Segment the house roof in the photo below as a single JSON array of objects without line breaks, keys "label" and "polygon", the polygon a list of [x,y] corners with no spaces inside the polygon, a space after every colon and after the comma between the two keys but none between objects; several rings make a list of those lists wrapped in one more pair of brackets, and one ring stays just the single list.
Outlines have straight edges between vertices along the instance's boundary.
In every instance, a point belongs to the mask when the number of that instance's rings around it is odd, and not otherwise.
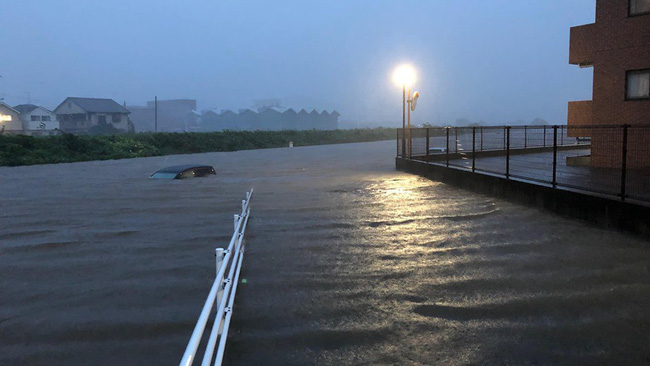
[{"label": "house roof", "polygon": [[239,109],[239,114],[243,114],[247,113],[247,114],[249,113],[258,114],[257,112],[251,109]]},{"label": "house roof", "polygon": [[66,102],[72,102],[76,104],[87,112],[92,113],[130,113],[130,111],[111,99],[97,98],[90,98],[68,97],[57,108],[57,109]]},{"label": "house roof", "polygon": [[38,108],[38,106],[31,104],[22,104],[12,107],[16,110],[22,114],[27,113],[29,113]]},{"label": "house roof", "polygon": [[284,114],[297,114],[297,112],[292,108],[288,108],[288,109],[284,111]]},{"label": "house roof", "polygon": [[276,110],[271,108],[268,108],[259,113],[259,115],[267,115],[271,114],[275,115],[278,114],[282,114]]},{"label": "house roof", "polygon": [[288,109],[284,107],[275,106],[273,106],[268,109],[271,109],[279,113],[283,113]]},{"label": "house roof", "polygon": [[3,106],[19,114],[20,114],[20,112],[12,107],[2,102],[0,102],[0,106]]},{"label": "house roof", "polygon": [[37,109],[40,108],[48,112],[48,113],[52,113],[52,111],[51,111],[46,108],[39,106],[31,104],[22,104],[14,106],[14,109],[18,111],[22,114],[28,114]]}]

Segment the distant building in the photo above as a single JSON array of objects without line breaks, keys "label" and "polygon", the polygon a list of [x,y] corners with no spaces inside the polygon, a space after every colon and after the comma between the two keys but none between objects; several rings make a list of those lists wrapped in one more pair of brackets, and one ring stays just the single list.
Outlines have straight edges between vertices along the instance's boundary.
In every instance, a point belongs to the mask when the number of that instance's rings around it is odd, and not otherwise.
[{"label": "distant building", "polygon": [[256,112],[261,113],[270,108],[273,107],[281,108],[281,100],[279,99],[271,98],[269,99],[257,99],[252,101],[253,105],[252,109],[258,111]]},{"label": "distant building", "polygon": [[[197,101],[193,99],[174,99],[170,100],[158,100],[157,105],[157,132],[189,132],[201,130],[199,115],[197,111]],[[127,106],[132,113],[130,117],[134,125],[136,132],[151,132],[156,130],[156,101],[148,101],[146,106]]]},{"label": "distant building", "polygon": [[185,132],[201,132],[202,129],[201,124],[201,114],[194,110],[185,113],[182,117]]},{"label": "distant building", "polygon": [[245,109],[239,111],[239,123],[238,127],[242,130],[255,130],[259,129],[260,119],[259,114],[255,111],[251,109]]},{"label": "distant building", "polygon": [[249,109],[241,109],[236,113],[230,110],[223,110],[219,111],[213,110],[204,111],[202,115],[202,125],[204,131],[236,130],[308,130],[314,129],[323,130],[333,130],[338,128],[339,113],[335,111],[331,113],[324,110],[320,112],[313,109],[310,113],[302,109],[298,112],[292,108],[282,107],[279,99],[261,99],[253,101],[253,107]]},{"label": "distant building", "polygon": [[20,113],[19,111],[4,103],[0,102],[0,133],[9,134],[22,134],[24,131],[22,122],[20,118]]},{"label": "distant building", "polygon": [[263,112],[259,113],[259,123],[256,129],[259,130],[283,130],[287,129],[288,125],[288,118],[282,115],[285,111],[284,108],[277,107],[273,106],[275,107],[266,108]]},{"label": "distant building", "polygon": [[[593,100],[570,102],[568,106],[568,125],[572,127],[591,125],[628,125],[650,124],[650,0],[596,0],[596,23],[571,28],[569,63],[583,67],[593,67]],[[620,131],[614,132],[610,129],[570,129],[569,134],[574,137],[590,136],[592,140],[591,165],[598,167],[620,167],[622,162]],[[650,130],[633,130],[636,132],[628,139],[628,167],[650,166],[650,151],[647,147],[650,142]]]},{"label": "distant building", "polygon": [[20,112],[20,118],[22,122],[24,133],[31,135],[47,135],[58,132],[60,125],[54,113],[46,108],[30,104],[22,104],[14,106],[14,109]]},{"label": "distant building", "polygon": [[311,125],[313,125],[310,121],[312,117],[304,108],[297,112],[296,125],[300,127],[295,128],[301,130],[306,130],[311,129]]},{"label": "distant building", "polygon": [[129,132],[129,120],[128,116],[130,111],[111,99],[93,98],[85,98],[67,97],[60,105],[56,107],[54,111],[60,124],[60,128],[64,133],[85,134],[89,133],[91,128],[95,126],[110,126],[122,132]]},{"label": "distant building", "polygon": [[261,113],[251,109],[241,109],[238,114],[230,110],[223,110],[219,112],[212,110],[204,111],[202,115],[202,130],[207,132],[211,131],[234,130],[260,130],[264,131],[279,130],[309,130],[313,129],[324,130],[333,130],[338,128],[338,119],[340,115],[336,110],[331,113],[324,111],[320,112],[313,110],[309,113],[302,109],[298,112],[291,108],[275,107],[263,107]]}]

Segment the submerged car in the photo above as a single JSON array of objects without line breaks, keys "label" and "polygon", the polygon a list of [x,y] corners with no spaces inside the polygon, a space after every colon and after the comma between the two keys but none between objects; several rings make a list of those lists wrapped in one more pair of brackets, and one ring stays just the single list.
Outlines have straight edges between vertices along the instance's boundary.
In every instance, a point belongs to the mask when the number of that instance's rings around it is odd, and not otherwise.
[{"label": "submerged car", "polygon": [[212,166],[204,165],[175,165],[177,166],[172,166],[161,169],[152,174],[150,178],[176,179],[193,178],[198,177],[202,177],[210,175],[216,175],[216,171]]}]

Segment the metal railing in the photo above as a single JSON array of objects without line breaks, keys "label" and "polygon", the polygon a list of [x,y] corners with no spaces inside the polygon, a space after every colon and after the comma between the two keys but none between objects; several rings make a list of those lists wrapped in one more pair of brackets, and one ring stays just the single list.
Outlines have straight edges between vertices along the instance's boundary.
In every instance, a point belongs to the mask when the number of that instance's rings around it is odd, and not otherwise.
[{"label": "metal railing", "polygon": [[411,129],[411,139],[404,139],[404,131],[397,129],[397,156],[408,159],[425,160],[433,164],[454,168],[468,169],[474,172],[500,175],[508,179],[514,178],[557,187],[563,187],[616,197],[621,200],[631,199],[650,202],[650,125],[570,126],[557,125],[553,126],[510,126],[438,127]]},{"label": "metal railing", "polygon": [[196,353],[216,301],[216,311],[215,318],[202,361],[202,366],[208,366],[214,361],[213,365],[221,365],[223,358],[228,332],[233,310],[234,301],[243,260],[245,246],[243,240],[250,213],[249,205],[253,194],[253,188],[246,195],[246,199],[242,201],[242,212],[238,215],[234,215],[234,232],[226,249],[220,248],[215,249],[216,261],[216,277],[192,334],[180,364],[182,366],[190,366],[195,359]]}]

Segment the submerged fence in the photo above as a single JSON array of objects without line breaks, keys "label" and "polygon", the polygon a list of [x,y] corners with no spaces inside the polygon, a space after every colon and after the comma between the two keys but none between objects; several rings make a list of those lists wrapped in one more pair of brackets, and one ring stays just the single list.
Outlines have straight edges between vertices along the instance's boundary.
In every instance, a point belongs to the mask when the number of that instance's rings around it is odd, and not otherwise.
[{"label": "submerged fence", "polygon": [[519,179],[552,186],[574,189],[605,195],[623,200],[629,199],[650,202],[650,125],[580,126],[501,126],[479,127],[439,127],[411,129],[410,133],[401,129],[397,130],[397,157],[425,160],[433,164],[454,168],[471,170],[473,172],[499,175],[507,179]]},{"label": "submerged fence", "polygon": [[182,366],[188,366],[192,364],[214,306],[216,301],[216,311],[213,326],[205,350],[201,366],[216,365],[221,365],[223,359],[230,322],[232,315],[235,296],[244,254],[244,245],[243,240],[250,213],[249,205],[253,194],[253,189],[246,193],[246,199],[242,201],[242,212],[238,215],[234,215],[234,231],[227,249],[216,248],[216,277],[190,339],[180,364]]}]

